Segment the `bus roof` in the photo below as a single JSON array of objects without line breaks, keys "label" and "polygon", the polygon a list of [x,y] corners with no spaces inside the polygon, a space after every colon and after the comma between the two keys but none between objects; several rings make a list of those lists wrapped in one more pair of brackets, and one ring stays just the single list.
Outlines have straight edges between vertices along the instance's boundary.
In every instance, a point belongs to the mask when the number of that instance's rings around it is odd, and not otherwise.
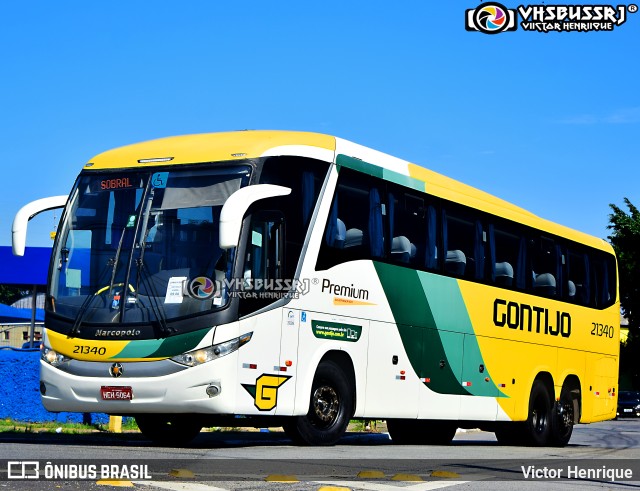
[{"label": "bus roof", "polygon": [[309,146],[334,151],[336,146],[336,137],[317,133],[286,131],[264,131],[248,130],[242,131],[200,134],[166,137],[116,148],[95,156],[86,167],[93,169],[110,169],[144,167],[154,163],[179,164],[190,164],[207,162],[240,160],[260,157],[266,152],[276,147],[289,146]]},{"label": "bus roof", "polygon": [[610,252],[612,248],[606,241],[541,218],[526,210],[490,194],[423,167],[330,135],[309,132],[256,130],[186,135],[162,138],[116,148],[97,155],[85,166],[86,170],[137,168],[155,164],[179,165],[207,162],[240,160],[268,155],[299,155],[302,147],[314,147],[324,150],[324,155],[335,154],[338,165],[342,164],[394,182],[484,211]]}]

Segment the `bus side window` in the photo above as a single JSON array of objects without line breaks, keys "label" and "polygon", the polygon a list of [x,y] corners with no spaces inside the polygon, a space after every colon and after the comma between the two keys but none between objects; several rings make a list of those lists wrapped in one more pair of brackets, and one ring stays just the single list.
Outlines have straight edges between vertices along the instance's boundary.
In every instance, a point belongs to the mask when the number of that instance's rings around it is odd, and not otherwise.
[{"label": "bus side window", "polygon": [[448,274],[475,280],[480,280],[484,279],[485,259],[484,245],[485,237],[481,221],[460,212],[443,211],[443,237],[445,257],[445,270]]},{"label": "bus side window", "polygon": [[[285,224],[283,215],[278,212],[260,212],[252,215],[243,267],[243,291],[258,294],[268,291],[276,281],[283,279],[284,265]],[[276,301],[271,295],[264,295],[264,298],[242,298],[240,306],[240,315],[244,315]]]},{"label": "bus side window", "polygon": [[557,260],[555,244],[551,239],[544,237],[538,239],[533,241],[533,245],[531,259],[532,275],[533,293],[543,296],[552,297],[556,296],[557,288]]},{"label": "bus side window", "polygon": [[405,193],[403,188],[393,187],[387,196],[389,237],[391,237],[391,245],[388,258],[393,262],[401,264],[409,264],[421,269],[425,264],[425,255],[427,248],[425,244],[425,235],[427,231],[425,223],[425,207],[424,198],[413,194]]},{"label": "bus side window", "polygon": [[615,263],[611,257],[599,252],[594,252],[591,257],[592,261],[592,305],[597,308],[601,309],[606,307],[612,305],[615,300],[616,292],[616,280]]},{"label": "bus side window", "polygon": [[382,258],[384,254],[383,220],[384,208],[382,201],[382,196],[375,182],[363,175],[346,169],[342,169],[325,229],[324,237],[317,264],[317,270],[327,269],[335,265],[354,260]]},{"label": "bus side window", "polygon": [[567,286],[565,294],[565,298],[569,301],[581,305],[589,305],[589,290],[590,288],[588,270],[589,272],[589,259],[587,254],[579,253],[575,250],[569,249],[567,256],[566,266],[567,276]]},{"label": "bus side window", "polygon": [[491,272],[491,281],[497,285],[510,288],[515,287],[522,288],[520,278],[524,276],[525,264],[524,254],[520,244],[522,239],[511,230],[507,231],[501,226],[497,227],[492,224],[488,227],[490,255],[489,264],[489,268]]}]

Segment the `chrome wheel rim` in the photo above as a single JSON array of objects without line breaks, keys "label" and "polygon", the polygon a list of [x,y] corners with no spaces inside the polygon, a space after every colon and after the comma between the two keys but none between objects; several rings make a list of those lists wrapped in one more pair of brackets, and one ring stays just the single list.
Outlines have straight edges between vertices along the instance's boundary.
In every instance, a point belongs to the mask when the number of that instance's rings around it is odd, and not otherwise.
[{"label": "chrome wheel rim", "polygon": [[336,420],[339,412],[340,399],[335,389],[329,386],[319,386],[314,392],[312,402],[314,413],[317,419],[322,423],[328,426]]}]

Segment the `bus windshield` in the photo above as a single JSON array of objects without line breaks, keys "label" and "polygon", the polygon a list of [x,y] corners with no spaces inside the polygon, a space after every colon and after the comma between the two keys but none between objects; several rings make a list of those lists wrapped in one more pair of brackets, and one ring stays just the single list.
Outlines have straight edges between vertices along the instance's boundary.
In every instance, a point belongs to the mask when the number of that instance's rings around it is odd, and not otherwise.
[{"label": "bus windshield", "polygon": [[47,309],[75,321],[74,330],[84,323],[147,323],[156,321],[165,326],[165,320],[221,309],[228,301],[224,280],[231,278],[234,249],[224,251],[219,248],[218,232],[220,211],[227,198],[234,192],[248,184],[251,169],[247,166],[220,167],[199,167],[180,170],[152,170],[144,172],[127,170],[106,173],[86,172],[78,178],[57,237]]}]

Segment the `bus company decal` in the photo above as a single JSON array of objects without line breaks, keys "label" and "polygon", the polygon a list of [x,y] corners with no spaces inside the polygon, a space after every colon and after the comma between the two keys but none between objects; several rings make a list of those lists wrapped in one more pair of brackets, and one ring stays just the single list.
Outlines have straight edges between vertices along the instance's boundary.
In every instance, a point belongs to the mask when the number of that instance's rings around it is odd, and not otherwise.
[{"label": "bus company decal", "polygon": [[357,342],[361,336],[362,330],[362,326],[331,322],[317,321],[313,320],[312,323],[312,332],[316,338],[327,339],[349,342]]},{"label": "bus company decal", "polygon": [[292,376],[272,375],[264,373],[256,379],[255,385],[245,384],[241,384],[244,389],[253,397],[255,407],[260,411],[269,411],[273,409],[277,406],[278,388],[288,381]]}]

